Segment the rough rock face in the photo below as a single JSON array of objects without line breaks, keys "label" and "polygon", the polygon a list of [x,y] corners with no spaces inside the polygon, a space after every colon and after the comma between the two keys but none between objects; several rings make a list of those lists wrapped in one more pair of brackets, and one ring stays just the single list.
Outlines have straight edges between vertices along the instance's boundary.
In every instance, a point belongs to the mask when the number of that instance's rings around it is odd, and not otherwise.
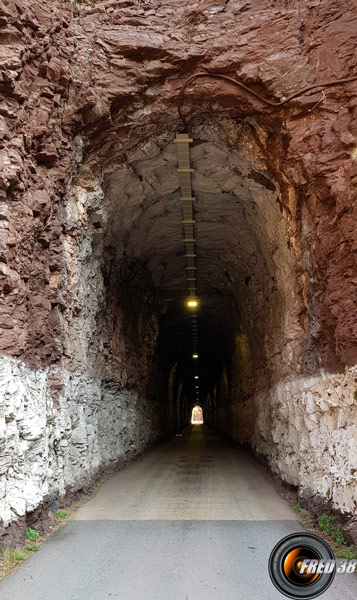
[{"label": "rough rock face", "polygon": [[347,543],[353,545],[357,545],[357,520],[355,516],[354,518],[350,519],[342,528],[343,536]]},{"label": "rough rock face", "polygon": [[[176,150],[172,140],[182,127],[177,115],[177,95],[185,78],[201,70],[236,75],[260,94],[277,101],[310,84],[354,75],[357,11],[353,0],[338,1],[208,0],[200,2],[120,1],[76,3],[13,0],[0,3],[0,279],[1,283],[0,512],[5,525],[23,518],[48,496],[83,487],[102,468],[120,461],[186,422],[192,402],[192,367],[189,359],[189,321],[183,307],[185,280]],[[187,89],[183,110],[189,117],[196,202],[198,286],[200,298],[200,391],[207,421],[266,456],[274,471],[301,491],[320,495],[330,488],[332,507],[350,515],[356,508],[356,391],[357,387],[356,240],[356,82],[307,94],[276,110],[225,82],[203,77]]]}]

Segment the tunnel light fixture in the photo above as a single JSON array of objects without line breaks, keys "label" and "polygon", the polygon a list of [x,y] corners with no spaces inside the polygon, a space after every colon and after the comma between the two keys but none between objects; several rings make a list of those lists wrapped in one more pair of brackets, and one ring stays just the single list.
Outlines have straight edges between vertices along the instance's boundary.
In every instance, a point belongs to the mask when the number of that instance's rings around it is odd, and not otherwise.
[{"label": "tunnel light fixture", "polygon": [[177,171],[180,185],[182,216],[184,253],[188,295],[186,299],[185,304],[191,313],[192,345],[192,357],[197,359],[198,341],[197,310],[199,307],[199,302],[196,296],[197,292],[197,268],[196,261],[197,257],[196,218],[194,205],[195,199],[192,188],[192,175],[195,171],[191,164],[190,151],[190,144],[193,140],[188,133],[177,133],[174,141],[177,146],[177,152],[178,166]]},{"label": "tunnel light fixture", "polygon": [[194,387],[197,389],[200,387],[198,385]]},{"label": "tunnel light fixture", "polygon": [[200,376],[196,375],[195,374],[194,379],[198,380],[196,379],[199,379],[199,377]]},{"label": "tunnel light fixture", "polygon": [[187,306],[190,308],[196,308],[198,307],[198,303],[197,299],[188,299],[187,302]]}]

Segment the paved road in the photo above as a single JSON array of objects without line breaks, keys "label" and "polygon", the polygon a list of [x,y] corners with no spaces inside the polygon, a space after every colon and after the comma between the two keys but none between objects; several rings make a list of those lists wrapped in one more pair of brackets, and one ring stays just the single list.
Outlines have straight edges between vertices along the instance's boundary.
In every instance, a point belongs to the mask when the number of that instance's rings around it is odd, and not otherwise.
[{"label": "paved road", "polygon": [[[97,495],[83,506],[69,523],[50,537],[40,550],[0,583],[0,600],[102,600],[109,599],[132,600],[262,600],[279,600],[284,598],[271,584],[267,571],[267,561],[272,548],[280,538],[301,528],[289,506],[279,497],[265,471],[254,463],[250,457],[205,427],[196,426],[173,438],[169,443],[155,448],[139,461],[106,482]],[[337,576],[330,589],[321,598],[325,600],[351,600],[357,597],[357,578],[353,575]]]}]

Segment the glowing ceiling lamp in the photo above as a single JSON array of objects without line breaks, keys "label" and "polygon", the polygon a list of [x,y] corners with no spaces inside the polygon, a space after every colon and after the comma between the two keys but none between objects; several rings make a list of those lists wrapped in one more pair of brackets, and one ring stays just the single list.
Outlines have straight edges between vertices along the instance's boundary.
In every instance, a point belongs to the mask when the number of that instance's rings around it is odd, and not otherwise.
[{"label": "glowing ceiling lamp", "polygon": [[198,307],[198,303],[197,299],[191,299],[187,300],[187,306],[190,308],[196,308]]},{"label": "glowing ceiling lamp", "polygon": [[193,353],[192,358],[197,359],[198,359],[198,354],[194,354]]},{"label": "glowing ceiling lamp", "polygon": [[200,376],[196,375],[195,374],[194,379],[199,379],[199,377]]}]

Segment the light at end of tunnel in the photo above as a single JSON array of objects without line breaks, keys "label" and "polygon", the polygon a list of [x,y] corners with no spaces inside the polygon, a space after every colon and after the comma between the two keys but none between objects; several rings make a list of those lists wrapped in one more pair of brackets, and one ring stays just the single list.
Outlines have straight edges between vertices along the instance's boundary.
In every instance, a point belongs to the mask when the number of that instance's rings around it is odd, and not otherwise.
[{"label": "light at end of tunnel", "polygon": [[195,359],[198,359],[198,354],[194,354],[191,356]]},{"label": "light at end of tunnel", "polygon": [[191,420],[191,424],[194,425],[199,425],[203,424],[203,412],[201,407],[198,404],[193,407],[192,411]]},{"label": "light at end of tunnel", "polygon": [[194,379],[199,379],[199,377],[200,376],[196,375],[195,374]]},{"label": "light at end of tunnel", "polygon": [[198,303],[197,299],[188,299],[187,302],[187,306],[190,308],[196,308],[198,307]]}]

